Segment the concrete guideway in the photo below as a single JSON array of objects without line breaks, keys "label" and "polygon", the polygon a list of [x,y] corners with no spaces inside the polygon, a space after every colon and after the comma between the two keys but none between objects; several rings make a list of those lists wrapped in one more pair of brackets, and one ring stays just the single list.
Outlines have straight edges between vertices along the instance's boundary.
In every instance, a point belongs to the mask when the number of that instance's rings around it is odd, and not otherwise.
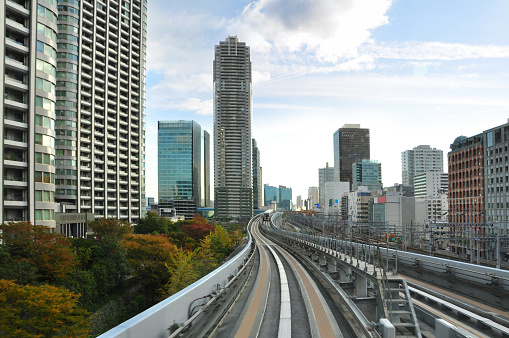
[{"label": "concrete guideway", "polygon": [[[213,336],[226,337],[256,337],[266,335],[268,331],[262,331],[263,327],[272,325],[276,327],[272,332],[274,336],[283,337],[302,337],[306,336],[321,337],[344,337],[327,303],[309,273],[290,255],[275,243],[271,241],[261,234],[258,228],[259,221],[251,226],[251,232],[260,253],[261,262],[254,286],[239,317],[232,330],[222,330],[218,328],[215,332],[223,332]],[[304,315],[293,314],[292,309],[299,308],[305,308]],[[279,302],[279,311],[274,311],[275,303],[268,298],[277,298]],[[277,274],[278,283],[271,283],[275,278],[270,274]],[[270,311],[273,315],[272,317],[268,315]],[[277,289],[278,295],[274,294]]]},{"label": "concrete guideway", "polygon": [[[344,291],[340,291],[345,303],[349,304],[351,312],[355,314],[360,322],[367,328],[379,331],[382,335],[387,325],[394,335],[421,337],[420,330],[406,282],[403,278],[387,272],[379,250],[370,252],[366,251],[359,255],[360,249],[349,248],[349,253],[340,251],[335,242],[327,238],[320,238],[310,235],[296,234],[273,227],[267,227],[269,233],[302,255],[315,262],[322,269],[322,273],[328,274],[331,278],[333,283],[343,290],[350,290],[349,295]],[[362,305],[371,309],[367,315],[358,308]],[[378,309],[373,313],[372,308]]]}]

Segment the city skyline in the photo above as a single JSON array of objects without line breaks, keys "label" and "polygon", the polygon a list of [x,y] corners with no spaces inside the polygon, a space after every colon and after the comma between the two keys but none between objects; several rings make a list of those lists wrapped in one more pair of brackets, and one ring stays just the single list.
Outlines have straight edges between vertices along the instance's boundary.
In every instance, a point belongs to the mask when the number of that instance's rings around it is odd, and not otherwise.
[{"label": "city skyline", "polygon": [[[382,163],[384,184],[388,186],[401,181],[401,153],[422,143],[447,152],[457,136],[464,135],[468,137],[506,122],[509,110],[508,84],[509,50],[508,24],[509,4],[501,1],[485,3],[457,1],[433,1],[422,3],[379,1],[352,4],[348,11],[319,0],[312,9],[296,6],[291,13],[284,10],[284,1],[169,3],[156,0],[149,3],[149,34],[147,120],[147,162],[155,166],[153,132],[158,120],[171,119],[194,119],[206,129],[212,130],[212,68],[210,64],[214,45],[228,35],[236,35],[250,46],[253,66],[253,133],[262,154],[263,180],[292,187],[295,195],[307,196],[307,187],[317,186],[316,171],[327,163],[333,164],[332,134],[346,123],[354,123],[370,129],[371,157]],[[298,170],[280,170],[281,164],[294,165]],[[147,183],[148,196],[157,196],[157,192]],[[152,167],[147,165],[148,179],[154,176]],[[332,47],[339,45],[345,48],[339,50]]]}]

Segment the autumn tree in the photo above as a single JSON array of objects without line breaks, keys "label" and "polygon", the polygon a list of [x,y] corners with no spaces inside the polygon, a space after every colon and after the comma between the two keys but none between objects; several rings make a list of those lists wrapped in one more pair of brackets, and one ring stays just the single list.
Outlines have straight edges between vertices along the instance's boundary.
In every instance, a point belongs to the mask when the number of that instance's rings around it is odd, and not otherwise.
[{"label": "autumn tree", "polygon": [[71,241],[62,234],[49,233],[48,228],[38,225],[33,225],[29,222],[19,222],[15,223],[1,224],[0,229],[2,233],[0,236],[11,258],[16,261],[18,266],[22,266],[23,262],[27,262],[36,268],[39,275],[46,281],[56,281],[62,278],[72,271],[77,264],[73,250],[71,248]]},{"label": "autumn tree", "polygon": [[171,296],[194,282],[201,276],[195,266],[198,264],[197,256],[197,252],[191,252],[183,249],[179,249],[170,255],[171,263],[167,267],[171,277],[167,284],[162,289],[162,293],[167,296]]},{"label": "autumn tree", "polygon": [[176,247],[170,243],[165,235],[126,235],[120,244],[125,248],[127,260],[133,272],[133,275],[140,281],[157,289],[167,283],[171,276],[167,266],[173,267],[171,255],[177,251]]},{"label": "autumn tree", "polygon": [[102,239],[108,237],[116,239],[121,239],[124,235],[133,233],[134,228],[127,221],[110,218],[101,218],[87,223],[87,228],[92,230],[95,234],[95,239]]},{"label": "autumn tree", "polygon": [[70,292],[65,289],[48,285],[36,286],[29,285],[23,286],[7,280],[0,280],[0,336],[5,337],[53,337],[57,336],[70,337],[86,337],[88,333],[88,325],[86,320],[87,312],[76,306],[79,296]]},{"label": "autumn tree", "polygon": [[198,241],[202,240],[204,238],[210,234],[215,228],[209,224],[206,219],[199,215],[195,215],[189,223],[182,226],[184,232],[190,237]]}]

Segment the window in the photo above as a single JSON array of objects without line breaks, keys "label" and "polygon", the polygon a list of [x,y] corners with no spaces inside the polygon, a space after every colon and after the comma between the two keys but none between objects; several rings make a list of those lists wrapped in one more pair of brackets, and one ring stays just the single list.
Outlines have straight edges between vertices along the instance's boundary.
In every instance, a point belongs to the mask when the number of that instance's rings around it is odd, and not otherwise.
[{"label": "window", "polygon": [[54,95],[55,95],[55,85],[49,81],[48,81],[44,79],[36,77],[36,88],[39,89],[43,90]]},{"label": "window", "polygon": [[54,129],[55,127],[55,121],[52,119],[48,117],[39,115],[36,115],[35,118],[36,125],[37,125],[50,129]]},{"label": "window", "polygon": [[52,137],[48,135],[37,134],[36,132],[35,137],[35,144],[41,145],[54,148],[55,144],[55,139]]},{"label": "window", "polygon": [[55,24],[57,24],[57,16],[51,11],[45,7],[40,5],[38,5],[38,16],[44,17]]},{"label": "window", "polygon": [[36,152],[35,155],[35,159],[36,163],[50,165],[55,165],[55,162],[54,155],[44,153],[40,153]]},{"label": "window", "polygon": [[36,65],[36,69],[54,77],[56,76],[56,68],[52,65],[51,64],[38,59],[37,60]]},{"label": "window", "polygon": [[36,107],[39,107],[50,111],[54,113],[55,111],[55,102],[49,99],[36,96]]},{"label": "window", "polygon": [[37,23],[37,32],[42,35],[52,40],[56,40],[57,36],[56,32],[52,29],[45,25],[41,23]]},{"label": "window", "polygon": [[40,41],[37,41],[37,51],[43,53],[48,56],[54,58],[56,58],[57,53],[55,49],[49,45],[46,44]]}]

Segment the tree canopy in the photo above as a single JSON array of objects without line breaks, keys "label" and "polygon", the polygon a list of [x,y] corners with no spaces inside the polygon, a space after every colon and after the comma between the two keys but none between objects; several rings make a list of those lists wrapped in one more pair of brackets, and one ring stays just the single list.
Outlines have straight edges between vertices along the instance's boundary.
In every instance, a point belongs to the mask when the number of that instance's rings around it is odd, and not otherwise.
[{"label": "tree canopy", "polygon": [[86,319],[87,313],[77,306],[79,296],[70,292],[63,288],[47,285],[36,286],[30,285],[23,286],[7,280],[0,280],[0,336],[5,337],[84,337],[88,335],[88,325]]}]

